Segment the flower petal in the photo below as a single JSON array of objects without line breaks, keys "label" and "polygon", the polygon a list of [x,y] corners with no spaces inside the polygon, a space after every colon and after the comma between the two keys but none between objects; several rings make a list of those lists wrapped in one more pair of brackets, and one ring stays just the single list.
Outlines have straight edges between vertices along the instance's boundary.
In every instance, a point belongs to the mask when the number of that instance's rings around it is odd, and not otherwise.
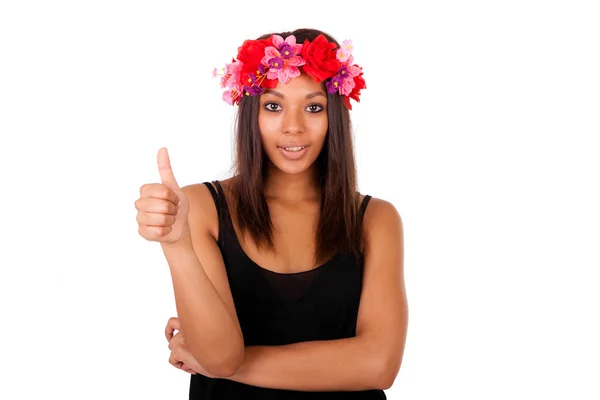
[{"label": "flower petal", "polygon": [[270,46],[265,48],[265,56],[269,56],[269,58],[278,57],[280,57],[281,56],[279,52],[276,47]]},{"label": "flower petal", "polygon": [[278,48],[280,44],[284,41],[282,37],[278,35],[273,35],[273,44],[274,44],[276,48]]},{"label": "flower petal", "polygon": [[289,65],[285,68],[284,69],[286,70],[286,74],[291,78],[293,78],[301,75],[300,71],[297,67]]},{"label": "flower petal", "polygon": [[301,66],[305,64],[305,60],[302,57],[298,56],[294,56],[287,60],[287,64],[291,66]]},{"label": "flower petal", "polygon": [[294,35],[289,35],[291,36],[286,37],[285,42],[293,46],[296,45],[296,39]]}]

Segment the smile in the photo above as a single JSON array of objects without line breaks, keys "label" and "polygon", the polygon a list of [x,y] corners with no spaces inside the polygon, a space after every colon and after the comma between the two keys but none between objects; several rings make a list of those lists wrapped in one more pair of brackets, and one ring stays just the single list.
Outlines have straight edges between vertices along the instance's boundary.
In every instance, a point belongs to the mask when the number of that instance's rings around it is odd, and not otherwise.
[{"label": "smile", "polygon": [[287,159],[292,160],[297,160],[301,158],[307,153],[307,149],[308,145],[304,145],[306,146],[288,147],[277,147],[280,151]]}]

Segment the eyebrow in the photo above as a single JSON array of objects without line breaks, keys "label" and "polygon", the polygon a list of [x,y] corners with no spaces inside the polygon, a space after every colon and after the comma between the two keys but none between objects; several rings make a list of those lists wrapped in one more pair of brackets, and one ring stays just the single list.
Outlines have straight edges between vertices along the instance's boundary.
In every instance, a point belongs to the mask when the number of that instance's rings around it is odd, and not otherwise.
[{"label": "eyebrow", "polygon": [[[274,95],[283,99],[285,97],[282,93],[272,89],[265,89],[263,93],[266,94],[270,94]],[[311,99],[315,97],[320,96],[326,97],[325,93],[321,91],[317,91],[319,92],[314,92],[307,95],[305,99]]]}]

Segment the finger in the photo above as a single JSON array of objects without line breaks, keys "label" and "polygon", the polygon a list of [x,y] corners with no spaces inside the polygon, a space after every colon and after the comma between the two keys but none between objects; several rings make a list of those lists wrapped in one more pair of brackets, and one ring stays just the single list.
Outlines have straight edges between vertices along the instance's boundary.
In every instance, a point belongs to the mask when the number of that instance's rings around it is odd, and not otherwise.
[{"label": "finger", "polygon": [[182,337],[178,331],[178,333],[173,336],[173,337],[169,342],[168,346],[170,350],[173,350],[176,345],[182,346]]},{"label": "finger", "polygon": [[172,226],[151,226],[139,225],[138,232],[141,236],[150,241],[160,241],[172,231]]},{"label": "finger", "polygon": [[157,160],[159,171],[160,176],[162,183],[168,186],[173,189],[179,189],[179,186],[174,176],[171,165],[170,160],[167,149],[163,147],[159,151],[157,156]]},{"label": "finger", "polygon": [[177,215],[179,207],[170,201],[162,199],[141,197],[143,198],[136,200],[135,205],[138,210],[141,211],[156,213],[162,213],[166,214]]},{"label": "finger", "polygon": [[191,374],[195,374],[197,372],[192,369],[192,368],[188,366],[184,363],[183,364],[181,367],[182,370]]},{"label": "finger", "polygon": [[171,214],[155,213],[140,211],[136,217],[136,221],[140,224],[151,226],[170,226],[174,224],[176,220],[176,216]]},{"label": "finger", "polygon": [[173,332],[176,330],[180,331],[180,326],[179,319],[176,317],[170,317],[165,328],[165,335],[168,341],[170,341],[173,337]]},{"label": "finger", "polygon": [[168,362],[172,365],[177,368],[181,368],[183,366],[183,362],[177,360],[173,352],[172,351],[169,357]]},{"label": "finger", "polygon": [[145,184],[140,187],[140,196],[143,198],[155,198],[167,200],[171,202],[176,205],[179,203],[179,199],[173,190],[168,186],[164,184],[160,183],[148,183],[150,184]]}]

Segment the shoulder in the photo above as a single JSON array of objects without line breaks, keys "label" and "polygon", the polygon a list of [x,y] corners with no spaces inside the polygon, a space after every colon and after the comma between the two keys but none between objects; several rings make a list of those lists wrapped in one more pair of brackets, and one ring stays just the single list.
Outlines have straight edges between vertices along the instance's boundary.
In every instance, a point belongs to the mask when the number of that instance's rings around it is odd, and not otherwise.
[{"label": "shoulder", "polygon": [[[366,238],[372,238],[385,235],[389,235],[402,236],[403,232],[403,224],[401,216],[397,208],[389,201],[372,196],[367,205],[363,219],[363,227]],[[361,196],[361,202],[364,197],[365,196]]]},{"label": "shoulder", "polygon": [[[190,211],[188,219],[190,222],[190,229],[197,231],[200,230],[208,231],[212,237],[216,240],[218,239],[218,230],[219,226],[218,215],[215,202],[209,189],[204,183],[195,183],[180,188],[188,200],[190,207]],[[227,197],[230,190],[230,184],[233,178],[230,178],[225,180],[219,181]],[[209,183],[216,191],[218,189],[211,183]]]}]

